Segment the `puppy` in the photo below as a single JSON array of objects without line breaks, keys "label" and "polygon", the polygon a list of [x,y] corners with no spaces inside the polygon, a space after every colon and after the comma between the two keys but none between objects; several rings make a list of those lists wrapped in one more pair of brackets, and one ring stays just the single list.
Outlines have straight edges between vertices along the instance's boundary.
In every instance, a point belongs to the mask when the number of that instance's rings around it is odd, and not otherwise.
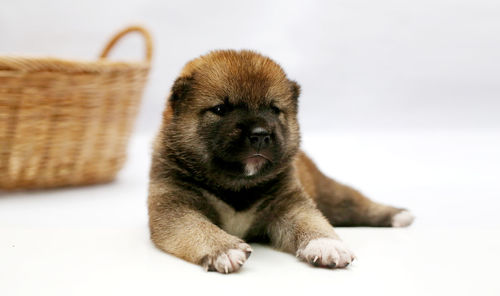
[{"label": "puppy", "polygon": [[148,203],[151,238],[155,245],[162,250],[193,263],[202,265],[205,269],[226,273],[235,272],[245,263],[253,249],[245,242],[265,242],[280,250],[291,253],[312,265],[331,268],[344,268],[356,258],[339,238],[332,226],[408,226],[414,217],[407,211],[373,202],[354,189],[338,183],[322,174],[315,165],[299,148],[300,138],[297,116],[300,87],[296,82],[289,80],[281,67],[270,59],[252,51],[225,50],[212,52],[193,60],[186,65],[172,87],[160,130],[155,142],[151,171]]}]

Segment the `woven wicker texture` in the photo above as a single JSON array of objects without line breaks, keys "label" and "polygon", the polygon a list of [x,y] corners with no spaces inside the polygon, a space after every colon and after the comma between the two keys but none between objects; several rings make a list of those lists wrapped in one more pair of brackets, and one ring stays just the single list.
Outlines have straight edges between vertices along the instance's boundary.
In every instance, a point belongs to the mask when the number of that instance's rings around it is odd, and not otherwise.
[{"label": "woven wicker texture", "polygon": [[[0,57],[0,189],[43,188],[101,183],[113,180],[119,170],[124,164],[128,139],[137,113],[149,70],[152,53],[152,43],[150,34],[141,27],[134,26],[121,31],[110,40],[98,61],[88,62],[69,61],[50,58]],[[131,32],[137,32],[143,35],[146,45],[146,56],[144,62],[113,62],[106,60],[107,54],[119,39]]]}]

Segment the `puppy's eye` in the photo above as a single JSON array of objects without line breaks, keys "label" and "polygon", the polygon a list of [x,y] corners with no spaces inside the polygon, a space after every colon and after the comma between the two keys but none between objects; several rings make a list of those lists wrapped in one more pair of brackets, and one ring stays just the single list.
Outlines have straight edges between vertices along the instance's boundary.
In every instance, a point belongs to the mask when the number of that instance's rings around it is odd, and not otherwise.
[{"label": "puppy's eye", "polygon": [[225,104],[222,104],[215,106],[209,109],[211,112],[220,116],[224,116],[228,111],[228,109],[226,105]]},{"label": "puppy's eye", "polygon": [[273,105],[272,104],[271,109],[273,112],[273,113],[278,114],[279,114],[283,111],[281,109]]}]

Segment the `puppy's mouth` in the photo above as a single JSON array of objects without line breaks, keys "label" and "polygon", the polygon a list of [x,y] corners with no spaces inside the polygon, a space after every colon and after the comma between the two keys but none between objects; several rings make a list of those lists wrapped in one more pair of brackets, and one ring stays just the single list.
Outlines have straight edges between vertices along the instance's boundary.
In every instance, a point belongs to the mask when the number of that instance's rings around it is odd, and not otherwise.
[{"label": "puppy's mouth", "polygon": [[246,158],[246,161],[253,161],[266,160],[272,163],[272,160],[267,156],[263,154],[260,153],[256,153]]},{"label": "puppy's mouth", "polygon": [[269,157],[265,155],[260,153],[256,153],[248,157],[244,160],[244,165],[245,175],[248,176],[252,176],[254,175],[262,169],[266,164],[267,162],[272,163],[272,161]]}]

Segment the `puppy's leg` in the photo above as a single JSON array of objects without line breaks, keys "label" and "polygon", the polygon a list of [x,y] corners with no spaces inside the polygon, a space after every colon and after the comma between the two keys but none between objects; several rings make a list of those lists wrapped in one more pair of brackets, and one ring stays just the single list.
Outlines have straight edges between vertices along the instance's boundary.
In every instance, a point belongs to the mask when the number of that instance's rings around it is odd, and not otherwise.
[{"label": "puppy's leg", "polygon": [[377,203],[371,200],[356,190],[348,186],[339,183],[321,173],[312,161],[303,153],[303,152],[299,154],[298,161],[302,169],[299,174],[302,183],[306,191],[316,203],[318,208],[334,226],[364,226],[387,227],[402,227],[410,225],[414,219],[413,215],[407,210]]},{"label": "puppy's leg", "polygon": [[[150,187],[149,200],[149,221],[152,240],[159,249],[193,263],[201,265],[207,270],[215,270],[222,273],[228,273],[237,271],[247,259],[252,251],[249,245],[242,240],[225,232],[210,221],[196,206],[201,204],[189,191],[177,190],[169,190],[163,185],[152,183]],[[182,199],[175,199],[177,195],[182,195]]]},{"label": "puppy's leg", "polygon": [[356,190],[330,179],[324,181],[321,189],[320,189],[316,198],[317,205],[320,210],[328,219],[332,225],[339,226],[363,226],[386,227],[403,227],[408,226],[413,222],[414,218],[412,214],[407,210],[377,203],[369,199]]},{"label": "puppy's leg", "polygon": [[[303,193],[296,193],[302,196],[300,200],[290,203],[282,208],[278,205],[272,205],[272,212],[277,214],[272,217],[267,227],[271,245],[281,250],[294,254],[301,259],[315,266],[332,268],[337,267],[342,268],[347,266],[354,260],[355,256],[338,237],[332,226],[315,207],[308,197]],[[291,200],[287,198],[283,200]]]}]

